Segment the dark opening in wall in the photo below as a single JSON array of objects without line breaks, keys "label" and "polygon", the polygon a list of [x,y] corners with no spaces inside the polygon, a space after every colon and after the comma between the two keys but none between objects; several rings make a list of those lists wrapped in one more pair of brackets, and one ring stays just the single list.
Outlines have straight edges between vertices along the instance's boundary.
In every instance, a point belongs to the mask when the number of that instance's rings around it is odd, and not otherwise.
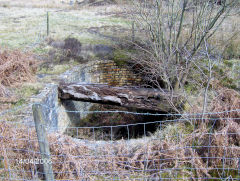
[{"label": "dark opening in wall", "polygon": [[138,110],[134,109],[130,109],[124,108],[117,106],[113,106],[105,105],[95,104],[91,107],[90,111],[94,111],[85,117],[79,120],[76,125],[66,130],[66,134],[76,138],[82,139],[93,140],[114,140],[125,139],[140,138],[144,136],[148,136],[154,133],[158,128],[162,120],[166,120],[166,116],[159,116],[135,114],[131,114],[130,112],[144,113],[148,112],[150,114],[155,114],[160,112]]}]

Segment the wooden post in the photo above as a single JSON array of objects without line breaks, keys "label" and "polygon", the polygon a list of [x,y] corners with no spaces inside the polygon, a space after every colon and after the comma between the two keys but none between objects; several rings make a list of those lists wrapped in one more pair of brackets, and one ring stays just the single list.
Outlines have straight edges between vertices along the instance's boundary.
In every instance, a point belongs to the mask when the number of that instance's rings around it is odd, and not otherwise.
[{"label": "wooden post", "polygon": [[47,12],[47,36],[49,36],[49,12]]},{"label": "wooden post", "polygon": [[135,40],[135,25],[133,20],[132,25],[132,42],[136,41]]},{"label": "wooden post", "polygon": [[49,145],[47,137],[47,132],[45,127],[45,123],[43,115],[43,110],[41,105],[39,104],[34,104],[32,107],[35,125],[36,130],[41,154],[44,172],[46,181],[54,181],[54,177],[53,173],[52,164]]},{"label": "wooden post", "polygon": [[240,181],[240,156],[238,159],[238,180]]}]

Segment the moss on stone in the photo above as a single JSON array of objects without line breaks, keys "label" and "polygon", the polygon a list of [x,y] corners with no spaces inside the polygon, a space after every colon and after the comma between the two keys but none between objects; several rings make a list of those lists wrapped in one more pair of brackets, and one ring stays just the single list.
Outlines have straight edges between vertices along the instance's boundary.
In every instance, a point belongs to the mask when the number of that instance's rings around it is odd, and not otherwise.
[{"label": "moss on stone", "polygon": [[116,64],[116,65],[121,67],[127,64],[127,60],[128,61],[130,57],[129,56],[125,50],[120,50],[118,49],[114,51],[113,56],[113,60]]}]

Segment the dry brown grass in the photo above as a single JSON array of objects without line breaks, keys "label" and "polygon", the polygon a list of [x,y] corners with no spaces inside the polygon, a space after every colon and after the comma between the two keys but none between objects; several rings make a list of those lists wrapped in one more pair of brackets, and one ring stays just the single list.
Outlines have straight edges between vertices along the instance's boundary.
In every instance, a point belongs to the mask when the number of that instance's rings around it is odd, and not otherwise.
[{"label": "dry brown grass", "polygon": [[11,86],[19,84],[22,82],[35,80],[34,79],[34,75],[37,69],[36,63],[38,63],[36,61],[30,53],[24,53],[17,50],[5,50],[2,52],[0,52],[0,98],[7,98],[8,94],[6,88],[7,86]]},{"label": "dry brown grass", "polygon": [[[222,87],[218,87],[217,89],[217,93],[216,97],[212,100],[211,107],[211,111],[214,112],[228,111],[233,110],[240,109],[240,93],[232,89],[230,89]],[[229,112],[231,113],[227,113],[221,114],[221,117],[227,118],[239,118],[237,121],[239,124],[240,122],[240,112]]]},{"label": "dry brown grass", "polygon": [[[238,158],[240,155],[240,148],[236,145],[236,141],[240,139],[240,133],[239,126],[236,130],[236,125],[229,125],[222,130],[221,134],[215,132],[211,137],[211,147],[208,149],[201,146],[208,146],[209,142],[209,136],[207,130],[199,130],[194,134],[186,137],[178,142],[174,141],[156,140],[148,141],[131,148],[128,143],[124,141],[120,141],[116,144],[107,143],[96,150],[91,149],[83,143],[75,141],[69,136],[58,135],[54,134],[49,136],[49,140],[51,144],[51,151],[54,171],[56,179],[70,179],[75,180],[84,179],[95,180],[101,178],[120,178],[126,180],[130,180],[133,178],[153,178],[162,174],[162,177],[172,177],[185,178],[196,177],[200,178],[205,177],[212,177],[211,173],[219,167],[219,174],[222,174],[223,157],[232,159],[224,159],[224,164],[225,168],[238,168]],[[1,123],[2,134],[1,143],[0,154],[8,163],[5,170],[1,170],[1,174],[5,173],[7,179],[7,167],[19,171],[15,171],[16,177],[28,179],[33,179],[36,174],[36,170],[42,173],[42,165],[24,164],[16,164],[16,159],[30,159],[39,158],[39,154],[35,153],[39,150],[37,142],[29,142],[30,138],[33,139],[37,137],[33,131],[28,132],[24,129],[15,130],[6,123]],[[190,147],[198,139],[199,148]],[[237,134],[235,139],[227,134],[231,132]],[[14,149],[27,150],[28,152],[14,150]],[[196,171],[192,171],[186,168],[196,169]],[[204,157],[211,157],[208,161]],[[144,170],[150,170],[145,174]],[[13,138],[18,138],[15,142]],[[39,173],[38,177],[43,177]],[[161,169],[166,171],[159,172]],[[28,172],[23,173],[23,170]],[[6,154],[6,148],[8,149]]]},{"label": "dry brown grass", "polygon": [[[148,178],[148,179],[167,178],[181,178],[187,180],[192,180],[189,178],[209,178],[222,177],[225,173],[225,177],[230,177],[237,178],[238,174],[237,170],[239,162],[240,152],[240,130],[239,117],[239,112],[229,114],[223,113],[216,116],[209,116],[209,120],[204,123],[206,125],[196,124],[195,130],[189,134],[182,135],[177,132],[177,136],[167,132],[168,136],[177,137],[169,139],[165,137],[150,137],[130,141],[102,142],[89,142],[87,143],[82,140],[74,139],[72,137],[55,133],[48,136],[55,175],[55,179],[82,180],[80,179],[97,180],[111,179],[114,178],[125,180],[130,180]],[[0,155],[9,163],[5,165],[6,169],[1,171],[0,175],[6,174],[3,176],[8,178],[7,168],[19,170],[19,172],[15,171],[16,177],[28,179],[32,179],[37,176],[36,171],[42,172],[42,165],[24,164],[16,164],[16,159],[24,159],[39,158],[37,139],[34,129],[29,129],[26,127],[18,125],[17,127],[12,123],[0,122],[0,131],[1,135],[0,140]],[[218,96],[212,102],[212,110],[217,111],[229,111],[233,109],[239,109],[239,93],[229,89],[219,90]],[[211,118],[217,118],[213,122]],[[42,178],[41,174],[37,175]],[[182,129],[178,126],[178,130]],[[201,124],[201,119],[198,120]],[[164,129],[159,132],[164,132]],[[26,150],[25,152],[20,150]]]},{"label": "dry brown grass", "polygon": [[[177,132],[173,133],[167,129],[168,125],[158,132],[162,135],[166,132],[167,137],[163,136],[156,136],[128,141],[121,140],[112,142],[102,141],[85,141],[56,133],[48,135],[54,170],[56,179],[79,180],[83,179],[90,180],[118,179],[127,180],[141,179],[145,178],[149,179],[168,178],[177,178],[187,180],[192,180],[189,178],[216,178],[225,177],[239,178],[238,172],[240,153],[240,111],[234,111],[236,112],[222,113],[208,116],[206,121],[203,123],[200,117],[195,120],[195,129],[189,133],[183,133],[181,129],[187,129],[187,125],[183,124],[182,128],[178,122],[174,123],[176,127]],[[4,158],[3,169],[0,169],[0,176],[5,177],[7,181],[9,177],[8,167],[12,169],[15,177],[28,179],[43,178],[42,174],[43,170],[42,165],[26,164],[17,164],[16,159],[33,159],[40,158],[36,134],[34,128],[30,129],[25,126],[7,122],[0,122],[0,157]],[[211,111],[216,112],[228,111],[240,109],[240,94],[236,91],[229,89],[219,87],[216,96],[212,101],[211,106]]]}]

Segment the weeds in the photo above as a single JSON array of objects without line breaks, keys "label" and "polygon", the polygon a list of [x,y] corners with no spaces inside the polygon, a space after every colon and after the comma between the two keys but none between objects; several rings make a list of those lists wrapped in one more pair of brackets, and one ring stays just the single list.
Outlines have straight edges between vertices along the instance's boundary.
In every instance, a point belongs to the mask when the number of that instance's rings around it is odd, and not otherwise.
[{"label": "weeds", "polygon": [[36,71],[37,67],[37,63],[35,59],[29,54],[21,53],[22,52],[16,50],[12,51],[8,50],[6,50],[1,53],[0,54],[0,97],[8,96],[7,95],[6,86],[11,86],[19,84],[22,82],[28,81],[32,81],[34,78],[34,74]]}]

